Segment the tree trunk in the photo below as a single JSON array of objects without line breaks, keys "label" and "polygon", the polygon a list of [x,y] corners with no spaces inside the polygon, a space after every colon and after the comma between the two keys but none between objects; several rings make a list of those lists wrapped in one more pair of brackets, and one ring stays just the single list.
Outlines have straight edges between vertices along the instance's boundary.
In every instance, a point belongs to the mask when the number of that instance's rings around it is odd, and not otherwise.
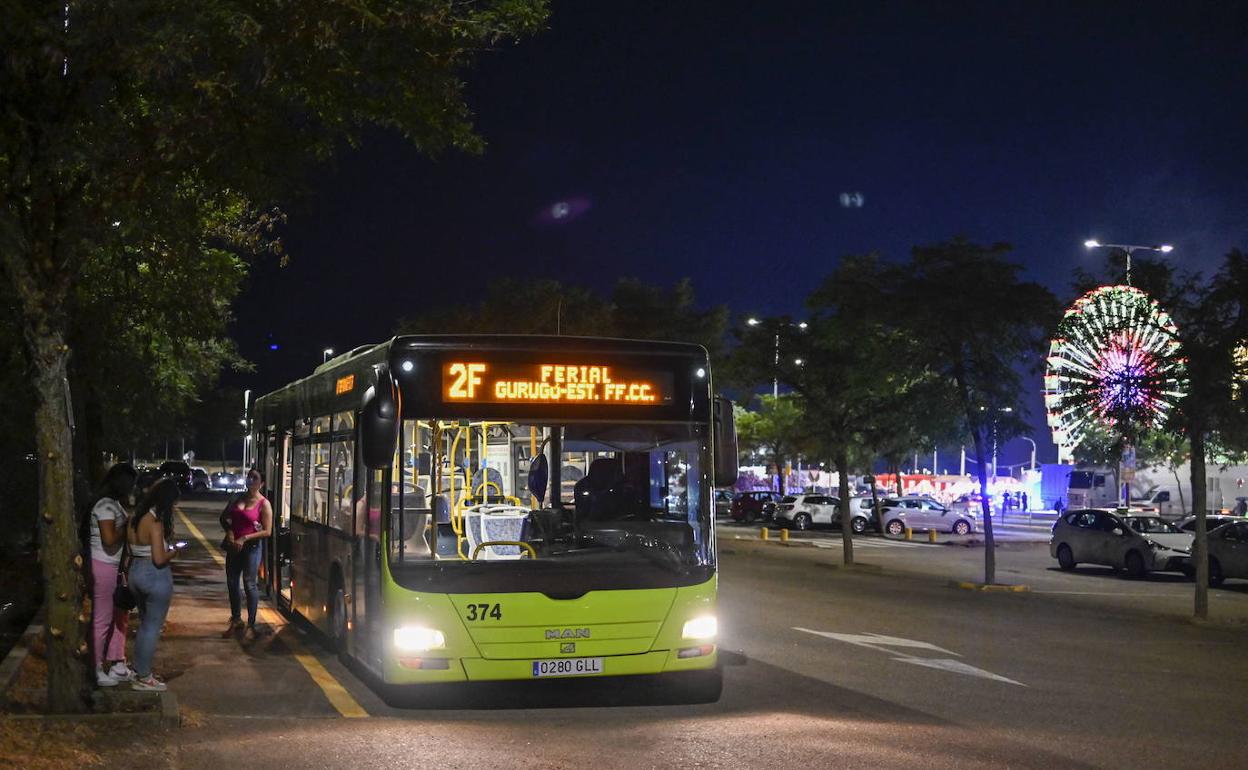
[{"label": "tree trunk", "polygon": [[976,471],[980,486],[981,502],[985,540],[985,584],[993,584],[995,580],[995,544],[993,531],[992,512],[988,494],[987,465],[983,438],[978,430],[973,433],[976,459]]},{"label": "tree trunk", "polygon": [[892,470],[894,476],[896,487],[896,492],[898,496],[904,496],[901,474],[901,467],[899,463],[893,463]]},{"label": "tree trunk", "polygon": [[82,603],[81,593],[82,559],[73,499],[73,441],[69,424],[67,372],[68,349],[62,332],[45,324],[39,324],[26,332],[31,353],[34,390],[36,394],[35,433],[41,473],[39,496],[41,523],[40,557],[45,588],[47,662],[48,666],[48,708],[53,713],[80,712],[86,707],[87,673],[84,656],[86,649],[80,615]]},{"label": "tree trunk", "polygon": [[1191,479],[1193,502],[1193,511],[1196,517],[1196,526],[1192,552],[1195,568],[1194,616],[1203,619],[1208,617],[1208,586],[1209,568],[1207,556],[1206,479],[1205,454],[1206,450],[1203,423],[1193,415],[1189,422],[1189,435],[1191,451]]},{"label": "tree trunk", "polygon": [[840,520],[843,544],[843,561],[845,565],[852,565],[854,561],[854,546],[852,534],[852,513],[850,509],[850,501],[848,471],[848,453],[843,449],[837,452],[836,462],[838,475],[838,489]]},{"label": "tree trunk", "polygon": [[1171,470],[1176,482],[1176,489],[1180,499],[1181,516],[1187,514],[1185,498],[1182,488],[1182,483],[1177,471],[1177,466],[1172,463],[1170,467]]}]

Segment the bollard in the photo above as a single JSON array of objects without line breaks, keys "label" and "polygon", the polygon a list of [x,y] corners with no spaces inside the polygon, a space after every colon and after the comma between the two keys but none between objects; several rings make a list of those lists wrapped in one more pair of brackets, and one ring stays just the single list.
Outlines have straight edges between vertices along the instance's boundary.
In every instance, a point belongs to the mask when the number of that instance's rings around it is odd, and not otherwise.
[{"label": "bollard", "polygon": [[764,527],[760,529],[760,540],[768,540],[769,536],[768,528]]},{"label": "bollard", "polygon": [[781,542],[786,543],[789,541],[789,530],[786,528],[782,528],[780,531],[780,538]]},{"label": "bollard", "polygon": [[913,531],[911,527],[907,526],[904,533],[904,539],[911,542],[912,538]]},{"label": "bollard", "polygon": [[937,533],[935,529],[930,529],[928,532],[929,538],[928,536],[929,543],[933,543],[933,544],[937,542]]}]

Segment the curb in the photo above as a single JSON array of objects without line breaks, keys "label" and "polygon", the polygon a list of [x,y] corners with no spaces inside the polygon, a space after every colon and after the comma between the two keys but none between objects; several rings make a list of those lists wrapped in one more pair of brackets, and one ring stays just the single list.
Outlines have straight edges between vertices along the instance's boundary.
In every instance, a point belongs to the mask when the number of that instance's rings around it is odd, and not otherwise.
[{"label": "curb", "polygon": [[847,565],[836,563],[825,563],[817,562],[816,566],[822,567],[827,569],[851,572],[862,572],[874,574],[885,574],[884,568],[878,565],[866,563],[857,562]]},{"label": "curb", "polygon": [[[116,721],[155,722],[157,726],[165,728],[180,727],[181,718],[176,695],[171,689],[159,693],[159,707],[156,711],[136,712],[118,712],[63,714],[3,714],[4,719],[58,722],[111,722]],[[12,684],[29,652],[29,642],[45,629],[37,614],[0,663],[0,707],[5,703],[3,695]]]},{"label": "curb", "polygon": [[1013,593],[1022,593],[1031,591],[1030,586],[1019,584],[1001,584],[995,583],[989,584],[961,581],[949,581],[950,587],[966,590],[984,592]]},{"label": "curb", "polygon": [[[0,694],[7,692],[19,672],[22,663],[29,653],[28,641],[32,639],[43,630],[43,625],[32,620],[26,629],[9,650],[4,659],[0,664]],[[0,698],[0,703],[4,699]]]}]

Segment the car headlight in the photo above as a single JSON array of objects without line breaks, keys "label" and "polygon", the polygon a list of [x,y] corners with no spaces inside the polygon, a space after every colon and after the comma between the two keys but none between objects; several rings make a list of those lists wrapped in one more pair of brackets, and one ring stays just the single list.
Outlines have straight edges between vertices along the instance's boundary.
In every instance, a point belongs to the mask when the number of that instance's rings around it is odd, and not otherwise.
[{"label": "car headlight", "polygon": [[688,621],[683,625],[682,636],[686,639],[713,639],[717,634],[717,618],[712,615],[706,615]]},{"label": "car headlight", "polygon": [[394,645],[398,650],[412,652],[425,651],[445,647],[445,635],[439,630],[416,626],[402,626],[394,630],[393,639]]}]

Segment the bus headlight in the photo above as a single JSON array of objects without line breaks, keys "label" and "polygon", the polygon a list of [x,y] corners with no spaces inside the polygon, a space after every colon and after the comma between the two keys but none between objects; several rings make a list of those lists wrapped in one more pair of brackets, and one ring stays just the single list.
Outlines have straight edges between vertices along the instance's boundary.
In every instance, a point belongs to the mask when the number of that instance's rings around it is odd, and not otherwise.
[{"label": "bus headlight", "polygon": [[702,616],[688,621],[683,625],[682,636],[686,639],[709,639],[714,638],[717,634],[717,618],[712,615]]},{"label": "bus headlight", "polygon": [[393,640],[394,645],[399,651],[412,652],[425,651],[445,647],[445,637],[442,631],[418,626],[403,626],[394,629]]}]

